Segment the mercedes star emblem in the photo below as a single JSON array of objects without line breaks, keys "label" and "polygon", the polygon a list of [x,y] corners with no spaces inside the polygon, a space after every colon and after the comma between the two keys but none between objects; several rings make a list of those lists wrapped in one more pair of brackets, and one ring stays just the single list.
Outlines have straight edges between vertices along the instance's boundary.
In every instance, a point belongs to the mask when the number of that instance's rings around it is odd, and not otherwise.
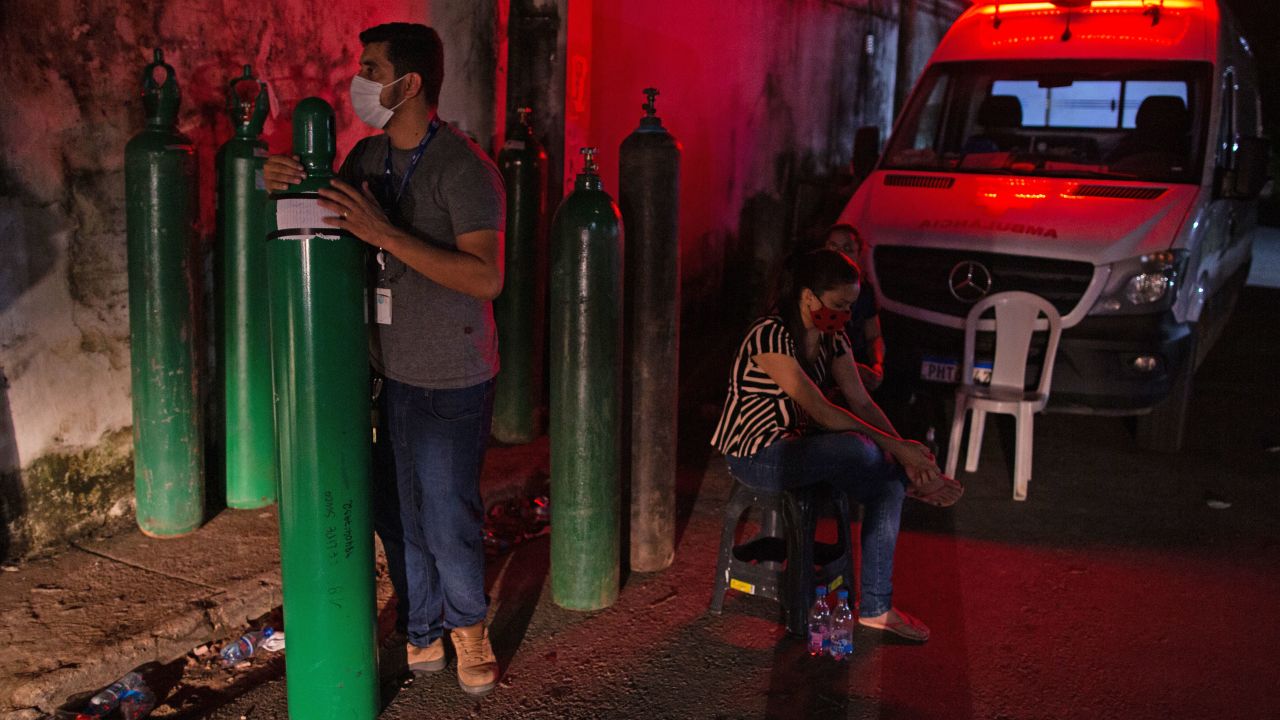
[{"label": "mercedes star emblem", "polygon": [[974,303],[988,294],[991,290],[993,279],[989,270],[982,264],[976,261],[966,260],[956,264],[950,272],[948,283],[951,295],[961,302]]}]

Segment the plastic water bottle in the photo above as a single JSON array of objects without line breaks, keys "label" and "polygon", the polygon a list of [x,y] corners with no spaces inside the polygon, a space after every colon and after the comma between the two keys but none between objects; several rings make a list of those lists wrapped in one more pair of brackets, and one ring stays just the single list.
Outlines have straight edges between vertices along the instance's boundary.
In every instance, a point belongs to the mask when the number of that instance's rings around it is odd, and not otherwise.
[{"label": "plastic water bottle", "polygon": [[826,650],[829,632],[830,612],[826,600],[827,588],[819,585],[815,590],[815,602],[809,611],[808,624],[808,651],[811,656],[819,656],[824,654]]},{"label": "plastic water bottle", "polygon": [[831,657],[838,661],[842,661],[852,654],[853,648],[853,633],[855,626],[855,619],[848,603],[848,592],[845,588],[837,591],[837,603],[831,613],[828,651]]},{"label": "plastic water bottle", "polygon": [[156,707],[156,696],[145,684],[140,687],[127,692],[120,698],[120,715],[125,720],[140,720],[148,715]]},{"label": "plastic water bottle", "polygon": [[83,712],[78,713],[77,719],[101,718],[109,715],[120,706],[122,698],[131,693],[144,689],[150,692],[141,676],[135,672],[129,672],[90,698],[87,706]]},{"label": "plastic water bottle", "polygon": [[224,647],[221,651],[221,655],[224,665],[228,667],[233,666],[250,658],[261,644],[264,639],[271,637],[274,631],[271,627],[266,627],[260,632],[252,631],[243,635],[236,641]]}]

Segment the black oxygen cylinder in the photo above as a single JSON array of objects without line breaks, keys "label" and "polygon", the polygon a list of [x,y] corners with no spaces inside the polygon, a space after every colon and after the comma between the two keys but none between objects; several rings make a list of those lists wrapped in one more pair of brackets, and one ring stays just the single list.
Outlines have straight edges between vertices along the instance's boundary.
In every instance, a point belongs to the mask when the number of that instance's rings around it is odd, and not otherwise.
[{"label": "black oxygen cylinder", "polygon": [[630,436],[624,442],[629,443],[630,513],[630,566],[633,571],[650,572],[667,568],[673,560],[675,540],[675,497],[680,296],[678,225],[679,178],[681,145],[663,126],[654,106],[658,90],[649,87],[640,126],[624,140],[620,148],[619,201],[627,236],[625,248],[625,343],[624,375],[629,399]]}]

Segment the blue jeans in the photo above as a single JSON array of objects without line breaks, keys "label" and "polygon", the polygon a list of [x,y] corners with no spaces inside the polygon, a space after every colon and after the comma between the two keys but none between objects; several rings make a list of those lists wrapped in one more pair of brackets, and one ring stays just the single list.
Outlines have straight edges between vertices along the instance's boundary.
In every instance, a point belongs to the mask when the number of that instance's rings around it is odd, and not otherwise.
[{"label": "blue jeans", "polygon": [[893,558],[900,525],[901,510],[908,480],[902,467],[886,457],[883,451],[867,436],[855,432],[817,434],[775,441],[751,456],[742,457],[726,456],[727,464],[733,476],[754,489],[774,492],[825,482],[864,506],[861,534],[861,594],[860,615],[864,617],[878,616],[891,609]]},{"label": "blue jeans", "polygon": [[442,636],[444,628],[466,627],[483,621],[489,605],[484,589],[483,508],[479,491],[479,479],[490,430],[493,396],[493,381],[459,389],[426,389],[386,379],[379,400],[381,420],[375,454],[374,525],[383,543],[398,601],[397,624],[413,645],[424,647]]}]

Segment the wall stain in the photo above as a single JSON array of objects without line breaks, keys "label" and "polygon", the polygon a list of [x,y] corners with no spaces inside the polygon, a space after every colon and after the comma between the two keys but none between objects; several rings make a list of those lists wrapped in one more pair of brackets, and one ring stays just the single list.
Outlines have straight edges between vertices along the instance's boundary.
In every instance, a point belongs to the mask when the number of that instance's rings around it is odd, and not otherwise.
[{"label": "wall stain", "polygon": [[4,528],[0,533],[0,559],[11,561],[49,552],[79,538],[101,532],[123,530],[133,524],[133,470],[131,430],[126,428],[108,433],[96,447],[73,453],[51,453],[34,461],[22,471],[20,484],[12,470],[0,474],[0,519]]},{"label": "wall stain", "polygon": [[[187,331],[203,350],[191,381],[200,385],[201,399],[212,405],[206,379],[214,369],[210,330],[214,325],[208,269],[214,252],[215,150],[233,134],[224,108],[226,84],[247,63],[270,83],[279,113],[268,119],[265,135],[273,152],[287,151],[291,140],[291,107],[305,96],[320,96],[332,102],[338,115],[340,151],[370,132],[355,119],[346,96],[347,79],[355,72],[359,30],[388,20],[421,20],[426,8],[404,0],[317,4],[296,0],[244,5],[226,0],[142,0],[133,4],[95,0],[7,0],[0,4],[0,43],[6,50],[6,64],[0,68],[0,95],[10,101],[0,119],[0,313],[0,366],[15,389],[5,391],[0,416],[0,557],[19,557],[122,520],[118,511],[133,493],[128,397],[129,341],[123,164],[124,145],[145,124],[140,94],[142,70],[159,46],[174,69],[183,95],[178,126],[195,144],[199,177],[197,233],[189,268],[197,313]],[[82,392],[87,385],[112,404],[85,409]],[[20,21],[39,16],[40,24]]]}]

